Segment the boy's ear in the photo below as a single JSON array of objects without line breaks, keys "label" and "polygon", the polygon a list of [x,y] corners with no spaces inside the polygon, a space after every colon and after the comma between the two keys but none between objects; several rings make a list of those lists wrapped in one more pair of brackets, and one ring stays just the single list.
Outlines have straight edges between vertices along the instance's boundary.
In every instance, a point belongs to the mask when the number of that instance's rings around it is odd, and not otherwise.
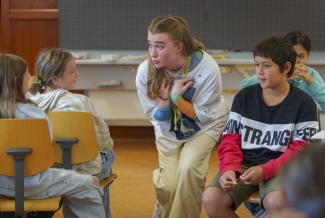
[{"label": "boy's ear", "polygon": [[290,70],[292,66],[293,65],[289,62],[286,62],[284,68],[284,73],[287,74]]}]

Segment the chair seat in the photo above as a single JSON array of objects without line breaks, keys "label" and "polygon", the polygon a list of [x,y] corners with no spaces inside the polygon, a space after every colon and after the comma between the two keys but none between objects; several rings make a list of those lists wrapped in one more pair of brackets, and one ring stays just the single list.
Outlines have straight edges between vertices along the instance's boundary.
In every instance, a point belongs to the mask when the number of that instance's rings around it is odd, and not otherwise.
[{"label": "chair seat", "polygon": [[260,203],[260,196],[258,191],[255,192],[248,196],[245,200],[245,202],[256,203]]},{"label": "chair seat", "polygon": [[117,175],[118,174],[111,174],[110,176],[106,178],[102,181],[100,183],[100,185],[99,185],[102,190],[103,190],[106,185],[110,183],[115,179],[116,179]]},{"label": "chair seat", "polygon": [[[62,196],[57,196],[59,197],[53,197],[44,199],[36,200],[24,200],[24,210],[27,211],[55,211],[59,209],[59,205],[61,197]],[[13,199],[6,198],[5,196],[1,195],[0,196],[0,204],[1,212],[8,212],[15,211],[15,200]]]}]

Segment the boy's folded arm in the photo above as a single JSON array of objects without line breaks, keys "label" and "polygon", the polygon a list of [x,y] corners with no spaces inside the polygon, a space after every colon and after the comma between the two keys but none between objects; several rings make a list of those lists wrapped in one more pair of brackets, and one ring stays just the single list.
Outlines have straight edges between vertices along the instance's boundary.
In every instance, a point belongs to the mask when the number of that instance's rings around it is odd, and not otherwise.
[{"label": "boy's folded arm", "polygon": [[263,169],[264,173],[264,181],[266,181],[271,178],[275,176],[279,168],[285,164],[288,160],[290,160],[295,153],[307,145],[308,145],[308,142],[301,140],[296,140],[291,143],[288,148],[282,155],[275,159],[273,159],[266,163],[259,166]]},{"label": "boy's folded arm", "polygon": [[240,164],[242,162],[243,158],[243,154],[241,150],[241,135],[238,134],[228,133],[227,134],[223,134],[222,137],[221,143],[218,148],[218,155],[220,160],[219,164],[220,170],[223,174],[228,171],[231,170],[235,171],[237,176],[239,176],[242,172]]}]

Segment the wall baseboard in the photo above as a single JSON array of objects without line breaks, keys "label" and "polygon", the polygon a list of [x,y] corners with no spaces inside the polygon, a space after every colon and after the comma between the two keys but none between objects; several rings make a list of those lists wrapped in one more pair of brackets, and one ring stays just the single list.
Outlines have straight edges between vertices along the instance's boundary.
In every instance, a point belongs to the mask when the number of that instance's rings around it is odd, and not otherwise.
[{"label": "wall baseboard", "polygon": [[154,129],[153,127],[140,127],[130,126],[132,127],[126,126],[109,126],[111,136],[113,140],[118,138],[131,139],[131,138],[136,139],[153,139],[155,138]]}]

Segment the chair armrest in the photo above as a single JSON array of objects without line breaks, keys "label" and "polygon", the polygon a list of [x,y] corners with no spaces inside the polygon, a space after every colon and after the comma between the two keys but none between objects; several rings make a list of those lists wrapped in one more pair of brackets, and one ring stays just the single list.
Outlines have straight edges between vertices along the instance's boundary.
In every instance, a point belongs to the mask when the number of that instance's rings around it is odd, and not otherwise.
[{"label": "chair armrest", "polygon": [[110,186],[113,181],[117,178],[117,174],[110,174],[110,176],[106,178],[102,181],[100,183],[100,188],[103,190],[106,185],[109,185]]},{"label": "chair armrest", "polygon": [[33,149],[29,148],[13,148],[9,149],[6,149],[7,156],[8,155],[12,155],[14,159],[15,165],[15,212],[16,216],[23,216],[24,214],[24,160],[26,155],[31,153]]},{"label": "chair armrest", "polygon": [[56,143],[60,144],[62,149],[63,157],[63,168],[66,169],[71,169],[71,149],[74,143],[75,144],[80,140],[77,138],[57,138],[56,141]]}]

